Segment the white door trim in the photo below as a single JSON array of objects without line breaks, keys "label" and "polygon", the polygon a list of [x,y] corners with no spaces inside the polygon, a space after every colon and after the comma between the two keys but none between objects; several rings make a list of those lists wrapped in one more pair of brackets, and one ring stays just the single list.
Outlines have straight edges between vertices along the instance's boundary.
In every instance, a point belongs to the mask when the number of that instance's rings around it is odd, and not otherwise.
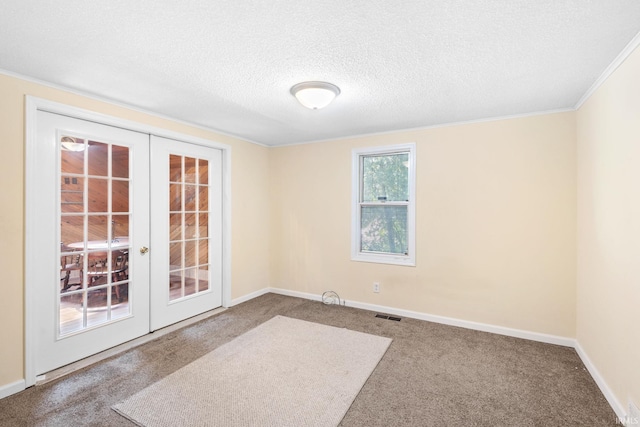
[{"label": "white door trim", "polygon": [[37,171],[29,163],[37,149],[37,111],[45,111],[71,117],[181,141],[220,149],[222,153],[222,201],[223,205],[222,220],[222,243],[223,247],[222,266],[222,306],[228,308],[231,304],[231,147],[225,144],[160,128],[83,109],[27,95],[25,101],[25,251],[24,255],[25,299],[24,337],[25,343],[25,387],[33,386],[36,381],[34,358],[35,341],[36,337],[34,316],[33,295],[35,291],[32,275],[33,270],[32,266],[37,265],[33,249],[37,244],[37,237],[30,232],[33,224],[37,219],[30,210],[36,196],[34,189]]}]

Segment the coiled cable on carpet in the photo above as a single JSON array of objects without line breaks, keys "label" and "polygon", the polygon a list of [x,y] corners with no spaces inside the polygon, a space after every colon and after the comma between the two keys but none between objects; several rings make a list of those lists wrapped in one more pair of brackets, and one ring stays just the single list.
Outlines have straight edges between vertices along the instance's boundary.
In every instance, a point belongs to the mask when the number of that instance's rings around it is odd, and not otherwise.
[{"label": "coiled cable on carpet", "polygon": [[341,300],[339,296],[336,292],[332,291],[325,291],[322,295],[322,300],[323,304],[330,305],[341,305]]}]

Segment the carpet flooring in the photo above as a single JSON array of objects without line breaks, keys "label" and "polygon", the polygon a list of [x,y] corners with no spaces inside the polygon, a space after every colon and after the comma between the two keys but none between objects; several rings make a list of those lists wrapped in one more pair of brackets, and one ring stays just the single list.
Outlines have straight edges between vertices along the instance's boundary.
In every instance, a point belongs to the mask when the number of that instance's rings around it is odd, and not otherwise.
[{"label": "carpet flooring", "polygon": [[324,305],[318,302],[272,294],[266,294],[211,317],[59,379],[0,400],[0,426],[131,426],[135,425],[112,410],[112,406],[275,316],[280,315],[391,338],[393,342],[343,418],[341,426],[582,426],[620,426],[613,411],[573,349],[406,318],[399,322],[375,317],[373,312],[353,308]]}]

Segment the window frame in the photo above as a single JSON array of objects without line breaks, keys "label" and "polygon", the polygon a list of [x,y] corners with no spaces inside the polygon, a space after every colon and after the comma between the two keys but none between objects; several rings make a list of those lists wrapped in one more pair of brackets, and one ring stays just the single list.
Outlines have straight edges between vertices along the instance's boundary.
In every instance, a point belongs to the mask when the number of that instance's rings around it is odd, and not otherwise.
[{"label": "window frame", "polygon": [[[375,147],[357,148],[352,150],[352,214],[351,261],[357,261],[408,266],[415,266],[416,253],[415,248],[415,224],[416,182],[416,143],[411,143]],[[378,252],[361,251],[361,215],[363,206],[390,206],[388,205],[407,206],[407,247],[408,251],[407,255]],[[408,183],[409,201],[396,202],[384,201],[362,202],[363,187],[363,158],[369,156],[390,155],[408,153]]]}]

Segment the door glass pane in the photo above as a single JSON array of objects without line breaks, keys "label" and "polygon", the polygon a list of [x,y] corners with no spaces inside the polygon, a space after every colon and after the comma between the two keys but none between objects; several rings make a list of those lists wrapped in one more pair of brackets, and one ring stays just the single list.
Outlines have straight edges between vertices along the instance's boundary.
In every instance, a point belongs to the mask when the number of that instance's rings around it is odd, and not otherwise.
[{"label": "door glass pane", "polygon": [[121,240],[128,239],[129,233],[129,215],[112,215],[112,219],[111,223],[112,225],[111,234],[112,238],[115,242],[113,243],[121,243]]},{"label": "door glass pane", "polygon": [[209,202],[208,197],[209,187],[207,186],[199,186],[199,210],[202,211],[207,211],[209,206]]},{"label": "door glass pane", "polygon": [[169,164],[170,171],[169,172],[169,182],[182,182],[182,157],[175,155],[170,155]]},{"label": "door glass pane", "polygon": [[170,230],[169,235],[170,241],[183,240],[182,233],[183,229],[182,218],[182,213],[178,213],[176,214],[170,214],[169,216],[170,226]]},{"label": "door glass pane", "polygon": [[174,212],[182,210],[182,184],[170,184],[169,189],[170,211]]},{"label": "door glass pane", "polygon": [[129,212],[129,181],[114,180],[112,183],[112,212]]},{"label": "door glass pane", "polygon": [[184,288],[185,288],[184,292],[185,296],[194,294],[198,292],[197,285],[197,269],[193,268],[185,270],[185,284]]},{"label": "door glass pane", "polygon": [[205,238],[208,237],[208,213],[203,213],[199,214],[199,220],[198,222],[199,232],[198,236],[201,238]]},{"label": "door glass pane", "polygon": [[[61,175],[60,210],[60,272],[59,301],[59,332],[61,336],[106,324],[115,319],[129,316],[131,312],[128,298],[129,280],[129,224],[130,218],[129,191],[130,156],[128,147],[90,140],[83,151],[71,151],[60,143],[61,169],[77,175]],[[88,167],[84,174],[84,158],[85,154]]]},{"label": "door glass pane", "polygon": [[197,265],[197,258],[196,249],[197,251],[196,241],[186,241],[185,244],[185,267],[193,267]]},{"label": "door glass pane", "polygon": [[207,239],[201,239],[199,242],[199,265],[205,265],[209,263],[208,252],[208,248],[209,240]]},{"label": "door glass pane", "polygon": [[207,185],[208,183],[208,160],[203,159],[199,159],[199,184],[202,184]]},{"label": "door glass pane", "polygon": [[88,212],[107,212],[108,208],[108,196],[109,198],[108,187],[109,183],[107,179],[102,179],[90,178],[88,181]]},{"label": "door glass pane", "polygon": [[119,283],[125,281],[129,279],[128,270],[128,262],[129,250],[116,250],[112,252],[111,277],[112,278],[111,283]]},{"label": "door glass pane", "polygon": [[61,189],[60,191],[61,213],[76,213],[84,211],[84,179],[74,176],[69,176],[63,175],[61,178]]},{"label": "door glass pane", "polygon": [[196,211],[196,185],[185,185],[184,188],[185,211]]},{"label": "door glass pane", "polygon": [[[75,216],[63,215],[61,218],[61,240],[62,252],[73,251],[84,248],[84,226],[85,216]],[[74,248],[68,246],[72,243],[79,243],[79,246]]]},{"label": "door glass pane", "polygon": [[83,312],[81,308],[83,305],[83,292],[78,293],[68,294],[62,295],[60,299],[60,327],[61,333],[72,333],[83,329]]},{"label": "door glass pane", "polygon": [[[196,294],[209,288],[208,216],[209,204],[208,169],[208,160],[169,155],[170,173],[170,198],[169,203],[170,241],[169,298],[173,300]],[[184,184],[176,184],[178,165],[183,165],[183,172]]]},{"label": "door glass pane", "polygon": [[87,312],[87,327],[90,327],[105,323],[108,319],[108,308],[107,301],[108,297],[107,288],[101,288],[103,289],[98,289],[87,292],[87,303],[88,307]]},{"label": "door glass pane", "polygon": [[112,148],[112,176],[115,178],[129,178],[129,150],[127,147],[117,146],[114,145]]},{"label": "door glass pane", "polygon": [[115,285],[115,290],[113,294],[114,298],[118,299],[112,303],[111,319],[114,320],[123,317],[127,316],[129,313],[129,285],[130,284],[126,283]]},{"label": "door glass pane", "polygon": [[199,269],[199,290],[200,292],[205,291],[209,289],[209,267],[207,266],[200,266]]},{"label": "door glass pane", "polygon": [[183,297],[183,279],[182,275],[184,270],[179,270],[175,271],[172,271],[169,273],[170,277],[170,300],[178,299]]},{"label": "door glass pane", "polygon": [[94,141],[89,141],[88,150],[88,173],[89,175],[105,177],[108,176],[108,164],[109,146],[108,144]]},{"label": "door glass pane", "polygon": [[84,174],[84,167],[85,149],[86,147],[84,139],[67,136],[62,136],[61,141],[61,150],[60,154],[61,158],[61,174]]},{"label": "door glass pane", "polygon": [[170,270],[176,270],[182,268],[182,242],[175,243],[170,243]]},{"label": "door glass pane", "polygon": [[76,291],[81,289],[83,285],[83,258],[82,254],[75,252],[70,253],[62,253],[60,257],[60,269],[61,293],[66,293]]},{"label": "door glass pane", "polygon": [[198,216],[194,213],[185,213],[184,216],[185,220],[184,225],[184,233],[185,239],[192,239],[198,237],[197,233],[196,220]]},{"label": "door glass pane", "polygon": [[108,239],[108,215],[92,215],[88,217],[88,240],[93,241],[106,242]]},{"label": "door glass pane", "polygon": [[189,183],[196,183],[196,159],[189,157],[184,157],[184,182]]}]

